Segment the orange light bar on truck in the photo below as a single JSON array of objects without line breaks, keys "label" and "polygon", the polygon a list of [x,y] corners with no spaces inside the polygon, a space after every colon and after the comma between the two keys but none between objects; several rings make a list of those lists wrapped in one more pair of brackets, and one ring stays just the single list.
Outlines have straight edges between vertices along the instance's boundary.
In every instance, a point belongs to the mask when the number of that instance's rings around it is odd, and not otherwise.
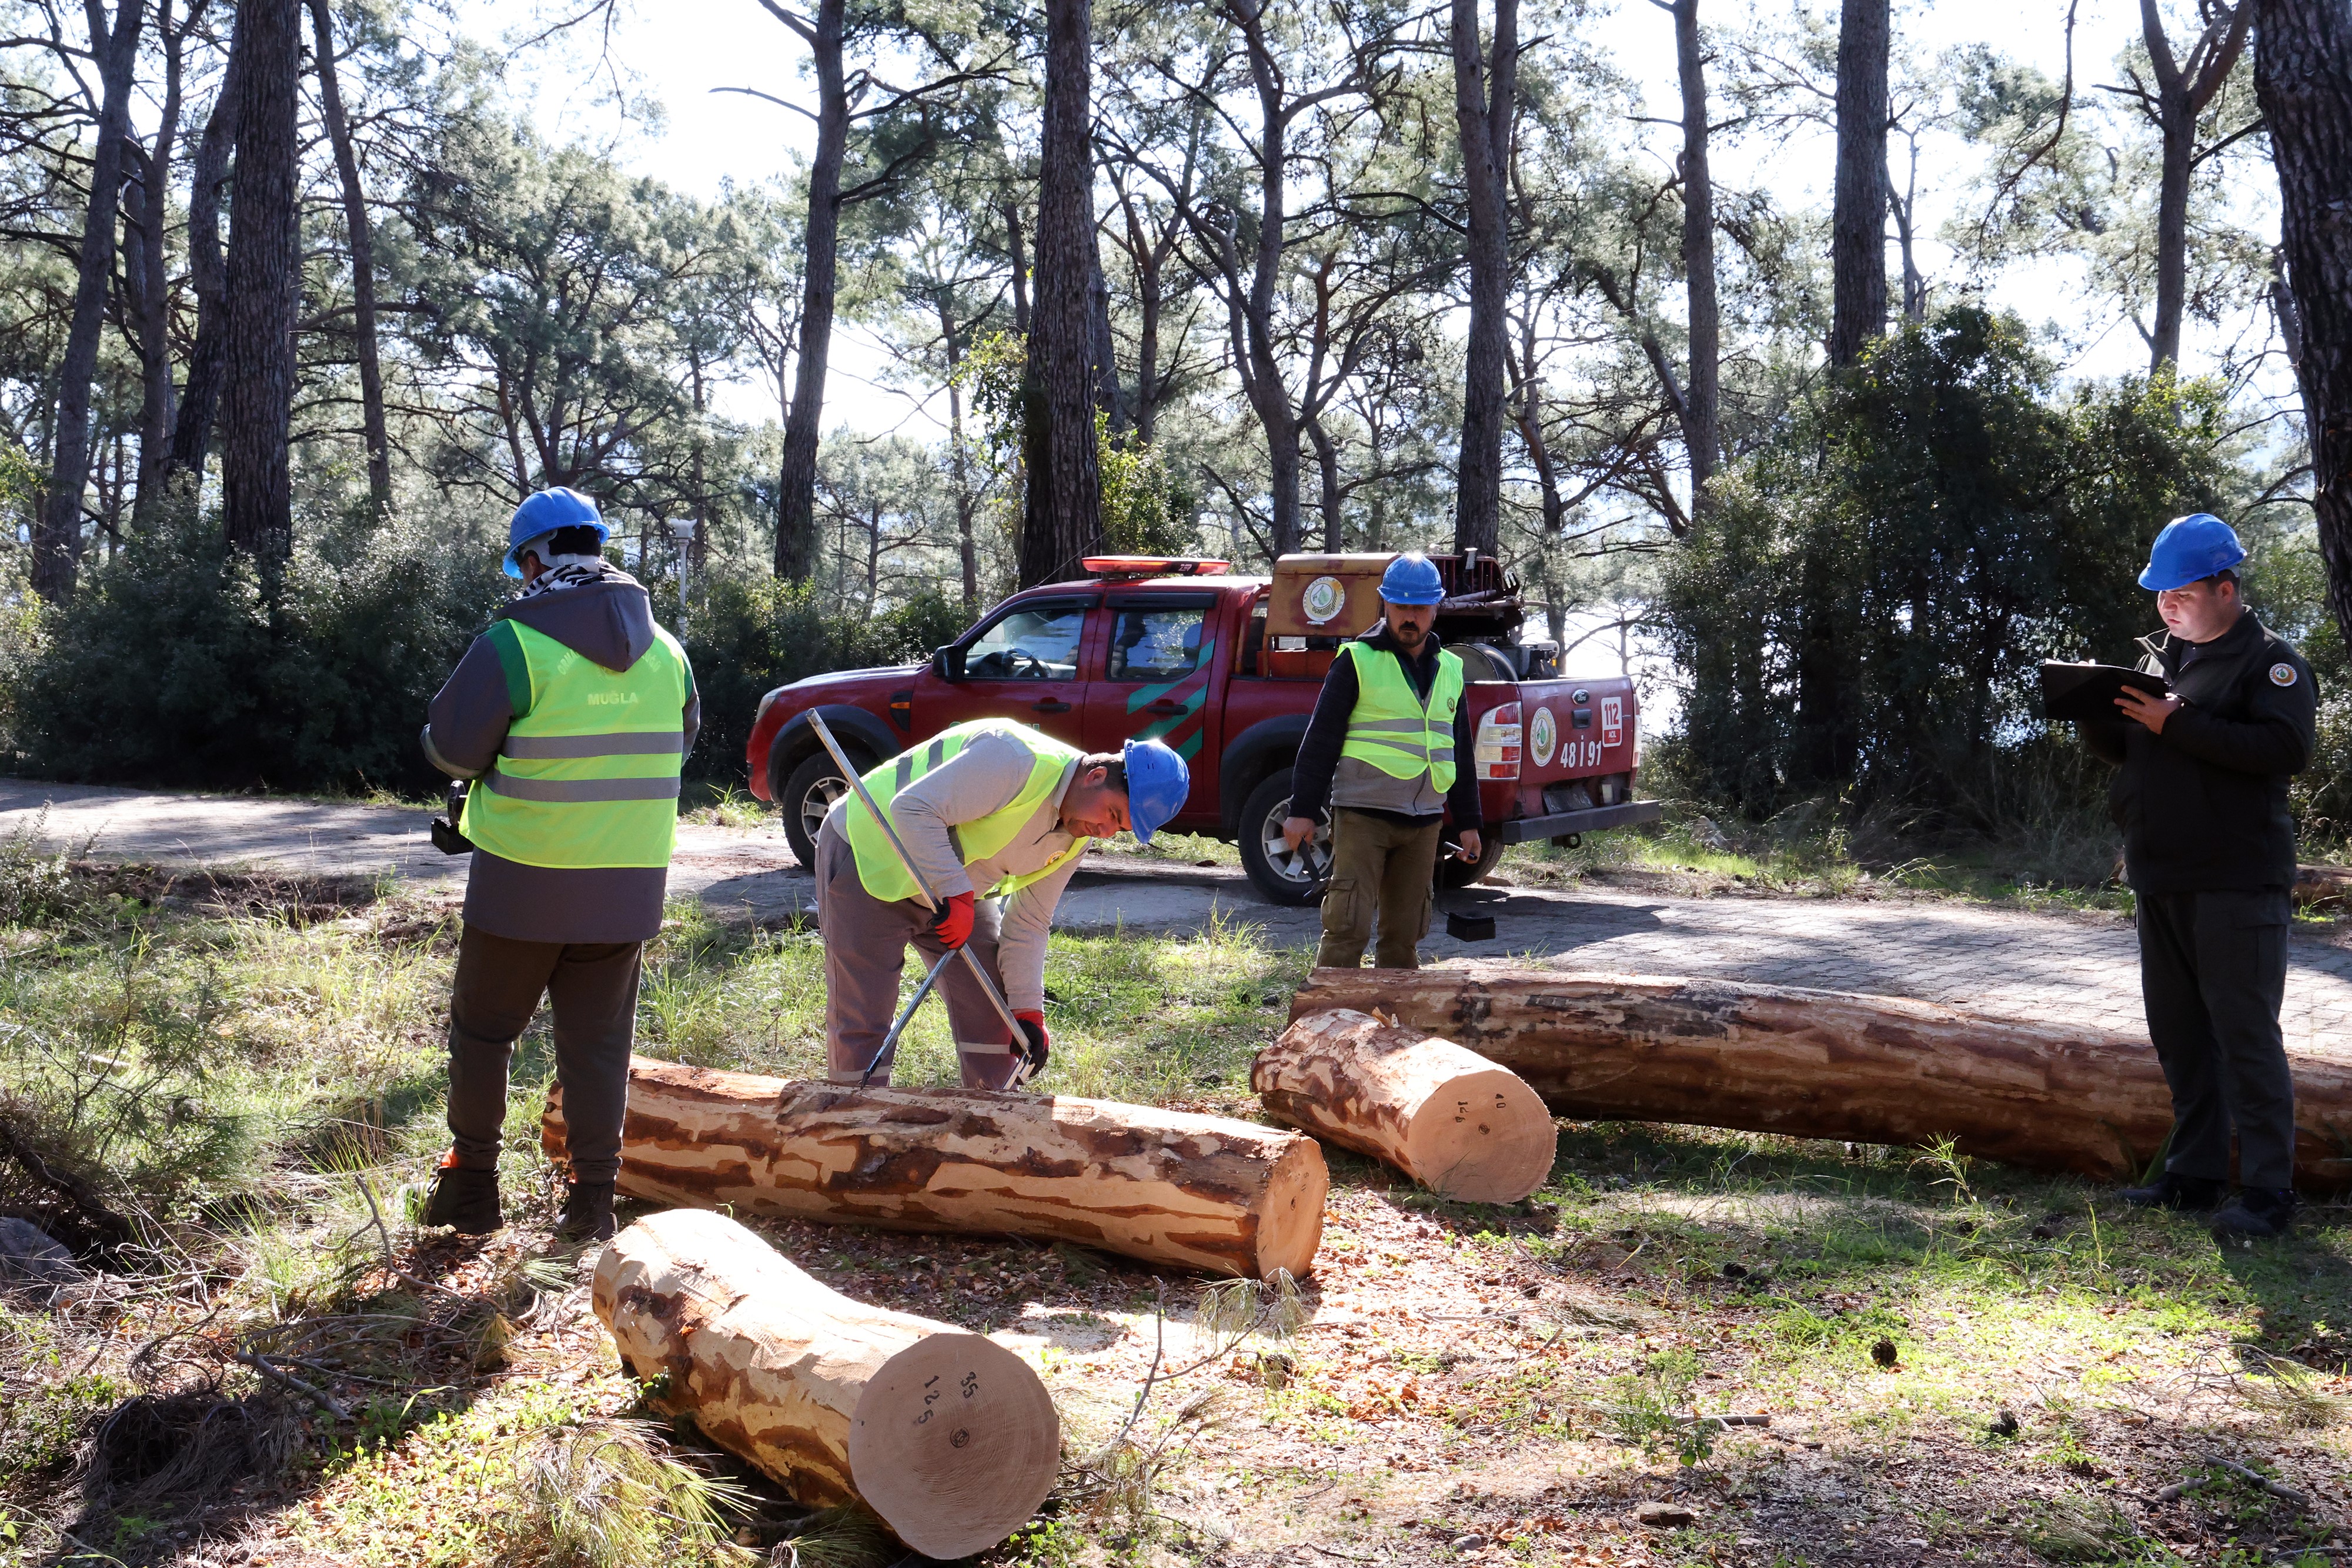
[{"label": "orange light bar on truck", "polygon": [[1160,576],[1211,576],[1226,574],[1230,567],[1230,561],[1195,558],[1162,558],[1134,556],[1099,556],[1082,559],[1082,569],[1090,575],[1109,578],[1141,578]]}]

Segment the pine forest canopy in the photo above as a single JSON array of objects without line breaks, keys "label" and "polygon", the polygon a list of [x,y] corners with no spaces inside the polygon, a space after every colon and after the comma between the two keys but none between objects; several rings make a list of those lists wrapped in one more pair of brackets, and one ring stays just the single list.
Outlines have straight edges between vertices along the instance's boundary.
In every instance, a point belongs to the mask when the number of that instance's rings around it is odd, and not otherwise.
[{"label": "pine forest canopy", "polygon": [[[265,666],[296,690],[365,622],[430,665],[478,620],[506,511],[541,486],[572,485],[605,507],[626,563],[660,587],[689,563],[711,628],[702,653],[748,690],[796,659],[898,653],[1095,549],[1206,549],[1255,566],[1290,550],[1476,548],[1511,564],[1554,637],[1605,623],[1675,652],[1695,779],[1756,810],[1806,790],[1960,789],[2033,739],[2020,675],[2052,648],[2116,654],[2143,615],[2124,568],[2170,510],[2210,504],[2258,538],[2256,594],[2331,674],[2352,608],[2352,443],[2304,433],[2352,430],[2352,240],[2324,216],[2352,192],[2352,15],[2343,0],[2199,0],[2069,15],[2046,59],[1872,0],[1752,9],[1702,0],[1396,8],[1365,0],[1192,0],[1176,5],[742,0],[725,27],[788,48],[793,70],[735,84],[797,151],[787,176],[669,186],[630,160],[622,0],[561,15],[484,0],[497,47],[438,32],[400,0],[1,0],[0,500],[12,519],[0,565],[3,747],[25,766],[106,774],[101,735],[141,716],[66,697],[122,636],[163,636],[190,671]],[[273,782],[407,767],[364,731],[407,716],[325,720]],[[599,63],[619,99],[543,124],[508,72],[527,60]],[[424,557],[433,589],[391,604],[338,589]],[[2076,368],[2099,342],[2137,344],[2128,374]],[[347,672],[325,683],[377,706],[408,698]],[[1926,720],[1911,704],[1942,681],[1965,709]],[[114,769],[185,774],[167,747]]]}]

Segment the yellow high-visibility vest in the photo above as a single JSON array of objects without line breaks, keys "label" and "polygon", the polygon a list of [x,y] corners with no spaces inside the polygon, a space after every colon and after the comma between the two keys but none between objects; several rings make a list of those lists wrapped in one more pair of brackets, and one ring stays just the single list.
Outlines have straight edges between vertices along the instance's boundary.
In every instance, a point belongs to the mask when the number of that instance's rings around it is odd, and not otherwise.
[{"label": "yellow high-visibility vest", "polygon": [[656,643],[627,672],[606,669],[552,638],[510,621],[499,621],[488,632],[524,709],[512,722],[493,767],[468,793],[461,829],[478,849],[520,863],[559,869],[667,867],[673,851],[683,753],[683,714],[693,683],[684,651],[667,631],[655,626]]},{"label": "yellow high-visibility vest", "polygon": [[[984,735],[1008,735],[1027,747],[1034,759],[1031,774],[1015,798],[999,810],[953,827],[952,841],[961,862],[967,866],[990,858],[1002,850],[1051,797],[1069,766],[1085,756],[1081,750],[1009,719],[978,719],[951,727],[929,741],[876,767],[862,778],[867,791],[885,811],[892,811],[897,795],[959,754],[971,741]],[[862,885],[870,895],[884,902],[915,898],[919,888],[875,818],[853,794],[846,804],[847,834]],[[1046,877],[1083,853],[1091,841],[1080,836],[1069,849],[1035,872],[1003,879],[981,895],[1000,898]]]},{"label": "yellow high-visibility vest", "polygon": [[1464,663],[1451,650],[1439,650],[1438,670],[1425,700],[1416,695],[1401,657],[1391,651],[1377,649],[1357,639],[1342,644],[1339,655],[1353,661],[1360,694],[1349,721],[1341,754],[1402,780],[1427,774],[1438,794],[1449,792],[1456,778],[1454,725],[1465,687]]}]

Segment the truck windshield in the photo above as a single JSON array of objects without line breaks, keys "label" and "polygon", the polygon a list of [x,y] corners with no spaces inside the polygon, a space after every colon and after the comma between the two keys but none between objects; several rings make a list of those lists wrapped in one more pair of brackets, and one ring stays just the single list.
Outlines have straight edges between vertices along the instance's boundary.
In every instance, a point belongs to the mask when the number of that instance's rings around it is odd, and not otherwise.
[{"label": "truck windshield", "polygon": [[973,678],[1055,680],[1075,678],[1086,608],[1074,605],[1016,611],[992,625],[969,646],[964,673]]}]

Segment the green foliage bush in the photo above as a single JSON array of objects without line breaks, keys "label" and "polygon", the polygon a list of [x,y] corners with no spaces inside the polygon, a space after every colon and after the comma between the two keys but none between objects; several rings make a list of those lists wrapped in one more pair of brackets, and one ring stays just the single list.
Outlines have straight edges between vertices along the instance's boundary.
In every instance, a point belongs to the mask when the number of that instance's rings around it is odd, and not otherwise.
[{"label": "green foliage bush", "polygon": [[844,611],[833,596],[814,585],[781,583],[771,578],[718,578],[708,584],[703,603],[696,608],[686,642],[701,695],[703,728],[687,768],[689,777],[739,782],[746,778],[744,751],[761,696],[779,685],[831,672],[917,662],[963,630],[968,621],[960,606],[937,591],[927,591],[893,609],[866,619]]},{"label": "green foliage bush", "polygon": [[217,528],[190,518],[130,542],[111,562],[87,564],[75,598],[53,616],[48,636],[30,663],[21,696],[20,743],[34,771],[57,779],[225,789],[347,790],[380,787],[420,794],[436,784],[415,740],[429,700],[505,592],[494,561],[447,549],[446,540],[417,522],[308,541],[283,565],[268,570],[222,545]]},{"label": "green foliage bush", "polygon": [[[511,589],[488,553],[453,549],[446,537],[414,523],[321,539],[271,573],[222,547],[216,528],[189,522],[130,543],[112,562],[88,564],[74,601],[46,617],[26,610],[21,629],[0,606],[0,674],[15,675],[0,703],[0,726],[15,703],[19,766],[47,778],[163,787],[346,792],[379,788],[418,796],[440,788],[416,741],[431,697]],[[935,591],[867,619],[809,586],[721,577],[707,582],[687,641],[704,701],[704,732],[687,769],[691,777],[740,781],[743,748],[760,696],[776,685],[824,672],[916,660],[964,628],[962,611]]]},{"label": "green foliage bush", "polygon": [[1984,827],[2049,799],[2053,779],[2085,804],[2097,788],[2068,734],[2053,735],[2040,719],[2035,664],[2048,657],[2129,661],[2153,614],[2135,579],[2152,535],[2173,515],[2219,506],[2227,407],[2214,387],[2135,380],[2060,392],[2055,369],[2014,319],[1961,306],[1882,340],[1769,445],[1725,477],[1713,509],[1667,566],[1663,606],[1670,646],[1687,680],[1685,765],[1699,791],[1762,817],[1800,798],[1833,794],[1926,824]]}]

